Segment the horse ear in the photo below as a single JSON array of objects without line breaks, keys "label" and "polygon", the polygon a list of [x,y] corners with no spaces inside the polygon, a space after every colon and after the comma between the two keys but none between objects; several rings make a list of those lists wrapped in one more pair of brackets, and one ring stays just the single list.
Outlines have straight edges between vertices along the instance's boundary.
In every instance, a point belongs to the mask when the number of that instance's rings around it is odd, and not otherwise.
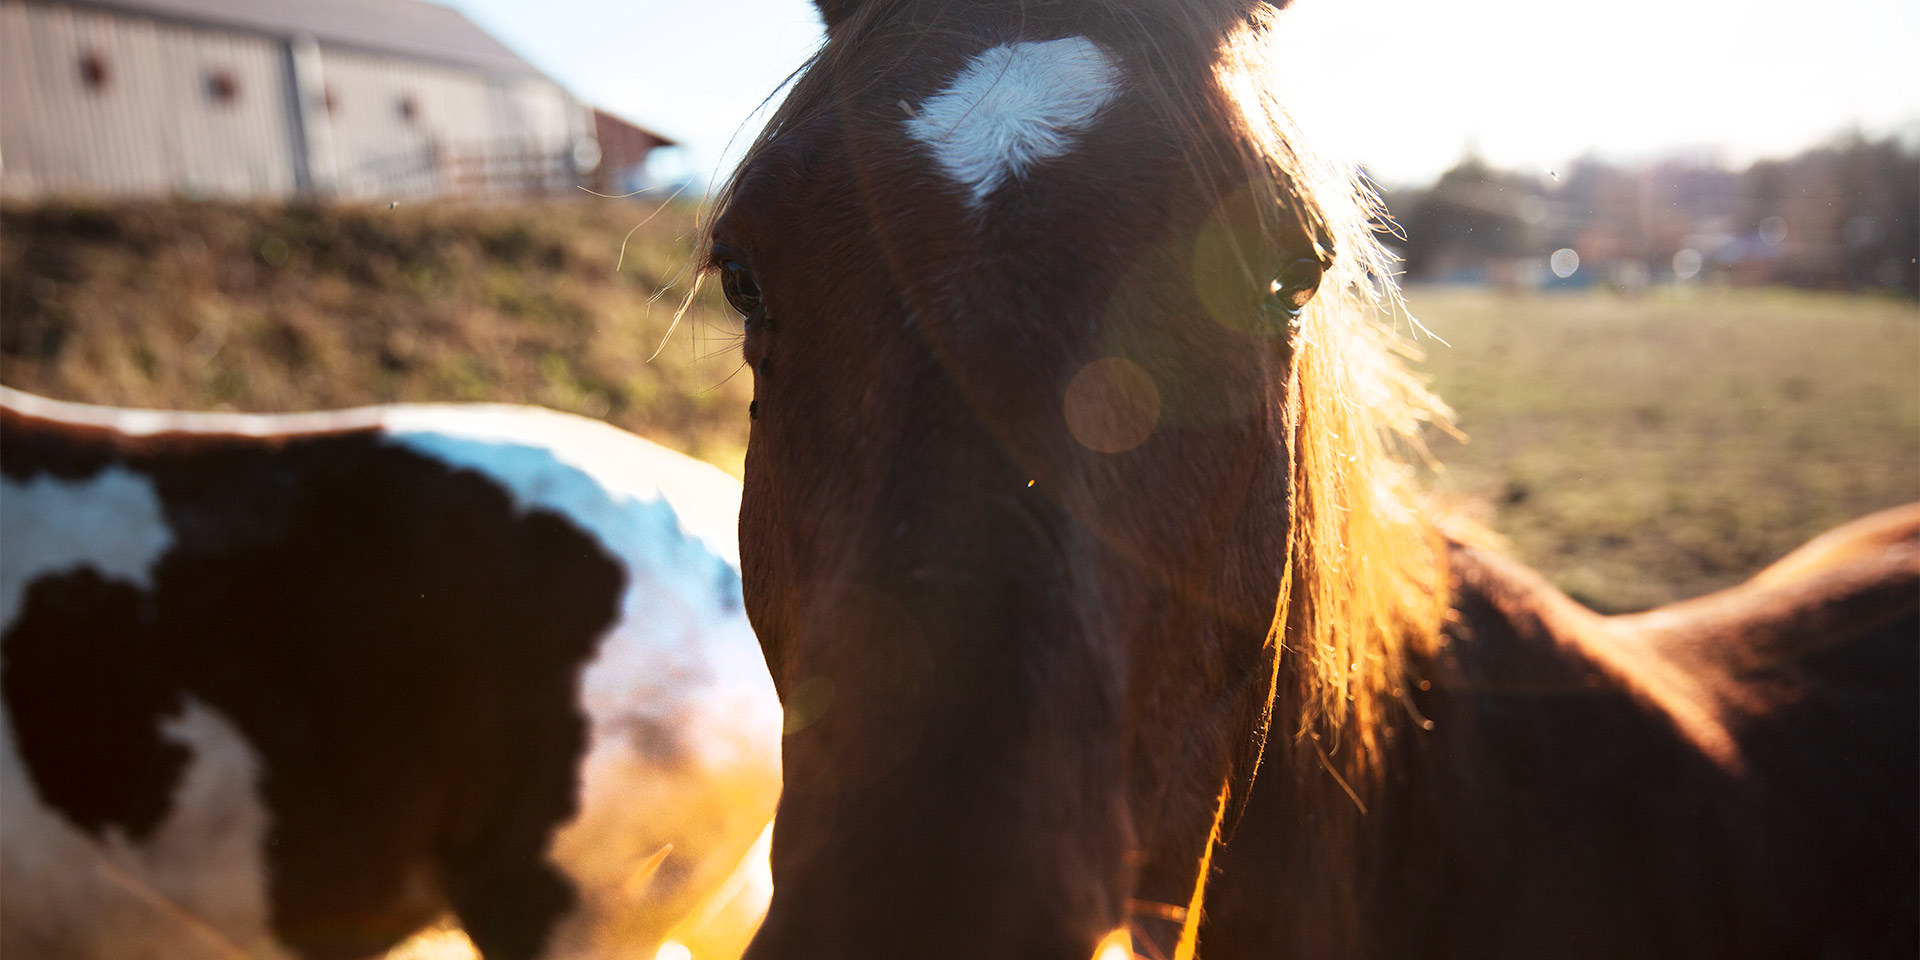
[{"label": "horse ear", "polygon": [[854,14],[866,0],[814,0],[826,27],[830,30]]}]

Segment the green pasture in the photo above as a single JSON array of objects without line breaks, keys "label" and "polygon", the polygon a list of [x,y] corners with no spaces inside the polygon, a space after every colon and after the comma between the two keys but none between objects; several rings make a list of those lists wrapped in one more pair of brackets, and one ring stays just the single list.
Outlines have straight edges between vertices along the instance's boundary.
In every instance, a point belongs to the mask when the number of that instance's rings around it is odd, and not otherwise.
[{"label": "green pasture", "polygon": [[[0,207],[0,382],[58,397],[126,405],[274,411],[391,401],[484,400],[535,403],[596,416],[739,472],[751,384],[739,368],[736,323],[709,290],[675,327],[693,231],[692,208],[585,202],[538,207],[307,207],[155,202],[109,206],[66,204]],[[1441,503],[1484,520],[1570,593],[1606,611],[1640,608],[1733,583],[1823,528],[1868,511],[1920,498],[1920,312],[1912,302],[1796,292],[1704,289],[1627,297],[1604,291],[1543,295],[1475,289],[1412,289],[1411,310],[1451,346],[1425,340],[1426,367],[1470,441],[1432,438],[1442,469],[1429,479]]]}]

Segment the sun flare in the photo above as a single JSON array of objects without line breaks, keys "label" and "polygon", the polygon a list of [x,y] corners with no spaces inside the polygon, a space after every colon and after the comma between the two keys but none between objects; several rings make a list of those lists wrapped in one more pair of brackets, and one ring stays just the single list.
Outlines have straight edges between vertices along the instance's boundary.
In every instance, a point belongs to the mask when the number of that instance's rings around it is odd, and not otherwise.
[{"label": "sun flare", "polygon": [[1111,931],[1100,943],[1093,955],[1093,960],[1134,960],[1130,931],[1125,926]]}]

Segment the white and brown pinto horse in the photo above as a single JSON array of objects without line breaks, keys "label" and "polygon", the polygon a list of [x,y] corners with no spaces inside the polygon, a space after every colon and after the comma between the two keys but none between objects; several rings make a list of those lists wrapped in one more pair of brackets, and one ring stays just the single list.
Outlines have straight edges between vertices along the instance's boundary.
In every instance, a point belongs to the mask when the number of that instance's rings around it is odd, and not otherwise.
[{"label": "white and brown pinto horse", "polygon": [[1603,619],[1423,512],[1399,452],[1445,410],[1401,367],[1370,195],[1293,136],[1269,82],[1278,11],[1252,0],[820,0],[828,39],[743,161],[711,224],[710,268],[742,315],[756,395],[740,527],[746,604],[789,713],[769,912],[748,956],[1080,959],[1123,951],[1227,958],[1912,956],[1916,950],[1920,740],[1920,510],[1887,514],[1835,534],[1737,590],[1645,614]]},{"label": "white and brown pinto horse", "polygon": [[526,407],[397,406],[290,416],[178,414],[78,406],[0,390],[0,873],[0,952],[11,960],[39,958],[369,957],[449,914],[488,960],[652,954],[672,925],[724,884],[765,826],[778,791],[779,708],[741,605],[735,534],[739,485],[721,472],[600,423]]}]

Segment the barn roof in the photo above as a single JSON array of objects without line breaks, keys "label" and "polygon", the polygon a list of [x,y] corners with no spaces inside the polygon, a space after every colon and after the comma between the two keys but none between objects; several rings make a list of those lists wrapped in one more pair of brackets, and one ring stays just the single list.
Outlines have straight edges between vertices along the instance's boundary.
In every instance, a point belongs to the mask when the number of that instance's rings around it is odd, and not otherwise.
[{"label": "barn roof", "polygon": [[540,71],[459,12],[441,5],[420,0],[77,0],[82,5],[126,11],[164,19],[247,30],[282,37],[312,36],[317,41],[459,64],[494,73],[540,75]]}]

